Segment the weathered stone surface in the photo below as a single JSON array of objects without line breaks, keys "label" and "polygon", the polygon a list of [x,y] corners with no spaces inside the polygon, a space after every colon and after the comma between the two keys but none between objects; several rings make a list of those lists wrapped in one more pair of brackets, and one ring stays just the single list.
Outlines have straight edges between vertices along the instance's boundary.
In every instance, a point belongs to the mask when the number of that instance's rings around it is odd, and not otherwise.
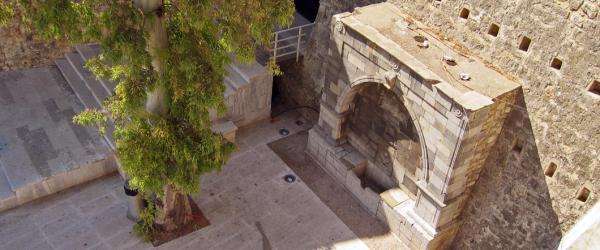
[{"label": "weathered stone surface", "polygon": [[[473,198],[463,216],[465,223],[455,243],[458,248],[477,247],[536,248],[538,240],[549,239],[540,246],[551,247],[560,233],[566,231],[598,198],[593,194],[585,204],[576,200],[575,193],[584,182],[592,183],[592,194],[596,193],[600,177],[598,149],[590,146],[600,144],[600,134],[596,133],[600,120],[595,120],[598,100],[585,93],[588,85],[600,76],[599,35],[597,12],[598,2],[589,0],[537,2],[533,1],[505,2],[475,1],[463,6],[453,1],[396,0],[390,1],[407,14],[430,27],[434,32],[451,40],[465,53],[485,60],[504,73],[522,83],[523,89],[520,105],[503,105],[505,110],[512,109],[510,117],[513,122],[472,126],[471,131],[502,130],[498,142],[485,142],[486,147],[493,147],[488,159],[458,159],[485,164],[478,172],[484,171],[481,179],[471,174],[461,186],[477,182]],[[313,38],[303,64],[298,66],[303,80],[293,86],[300,94],[293,96],[298,103],[305,103],[321,93],[332,73],[339,74],[340,63],[326,59],[342,46],[331,44],[332,31],[327,28],[333,15],[364,3],[356,1],[332,0],[322,1]],[[551,161],[560,166],[553,177],[535,178],[515,178],[515,176],[543,175],[544,169]],[[519,50],[519,41],[525,35],[533,40],[528,52]],[[506,221],[511,217],[502,215],[503,209],[520,211],[517,220]],[[555,56],[564,62],[560,71],[549,66]],[[445,88],[448,84],[440,83],[435,86],[453,99],[453,94]],[[514,141],[520,141],[523,152],[518,154],[513,153]],[[491,23],[499,26],[498,36],[488,34]],[[450,111],[451,107],[439,101],[436,110]],[[464,7],[471,11],[467,19],[460,18],[459,14]],[[453,197],[459,185],[446,189]],[[504,234],[498,236],[500,231],[521,235],[515,238]],[[490,228],[490,233],[479,234],[480,227]],[[434,124],[436,129],[445,128],[448,124]],[[536,193],[533,189],[549,195],[522,195]],[[410,74],[401,74],[399,79],[409,79]],[[548,234],[530,234],[531,230]],[[469,146],[471,151],[482,148]],[[521,191],[502,192],[517,188]],[[539,223],[532,223],[545,216]],[[312,96],[308,90],[316,92]]]},{"label": "weathered stone surface", "polygon": [[[0,81],[6,93],[1,96],[4,101],[0,103],[0,158],[2,162],[0,168],[0,212],[8,209],[112,172],[117,168],[110,159],[112,155],[99,134],[92,129],[73,124],[72,117],[83,108],[66,83],[60,76],[57,68],[49,67],[22,71],[0,73]],[[11,102],[7,102],[7,96],[11,98]]]},{"label": "weathered stone surface", "polygon": [[[277,132],[280,127],[288,127],[292,133],[307,129],[310,125],[299,126],[294,123],[300,114],[288,114],[282,116],[279,122],[273,123],[266,121],[257,126],[240,129],[238,140],[241,150],[235,153],[220,173],[207,174],[201,178],[201,193],[192,197],[211,222],[210,226],[163,245],[158,249],[368,249],[361,239],[338,218],[334,212],[315,195],[299,177],[294,183],[286,183],[282,177],[293,172],[266,144],[282,138]],[[126,197],[123,193],[122,180],[119,175],[114,175],[71,189],[51,197],[0,214],[0,249],[151,249],[152,245],[143,242],[132,233],[133,222],[126,218]]]},{"label": "weathered stone surface", "polygon": [[14,22],[5,27],[0,27],[0,71],[5,71],[22,69],[40,66],[51,65],[53,60],[63,55],[67,51],[71,49],[65,42],[55,42],[47,43],[34,39],[34,37],[31,33],[26,31],[25,27]]},{"label": "weathered stone surface", "polygon": [[[430,49],[424,54],[413,44],[418,32],[407,29],[399,31],[389,29],[403,19],[399,9],[390,4],[382,3],[361,8],[352,13],[343,13],[335,16],[331,24],[334,53],[329,54],[327,67],[339,67],[336,75],[326,75],[318,125],[309,136],[309,152],[334,178],[345,182],[347,188],[368,208],[373,212],[375,203],[368,191],[380,193],[388,189],[397,187],[414,201],[408,210],[396,215],[405,222],[411,218],[417,222],[408,229],[394,233],[408,233],[414,248],[431,249],[448,247],[457,231],[459,216],[464,207],[466,198],[479,175],[484,161],[496,139],[508,111],[503,103],[512,103],[517,84],[484,64],[479,60],[462,58],[456,61],[473,74],[474,80],[465,83],[452,77],[457,69],[449,70],[439,65],[440,57],[451,55],[458,58],[461,52],[445,45],[442,38],[429,35],[428,40],[436,49]],[[355,150],[368,158],[366,170],[356,171],[346,168],[342,160],[344,155]]]}]

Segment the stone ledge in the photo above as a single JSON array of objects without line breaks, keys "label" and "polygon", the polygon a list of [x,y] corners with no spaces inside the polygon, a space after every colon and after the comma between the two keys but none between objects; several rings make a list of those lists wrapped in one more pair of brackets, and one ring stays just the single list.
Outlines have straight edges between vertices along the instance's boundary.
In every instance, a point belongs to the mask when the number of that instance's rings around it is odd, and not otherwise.
[{"label": "stone ledge", "polygon": [[110,154],[104,159],[90,163],[60,174],[48,177],[38,182],[19,188],[15,191],[14,195],[5,199],[0,201],[0,212],[5,211],[32,201],[58,192],[77,185],[82,184],[109,174],[116,172],[118,168],[114,155]]}]

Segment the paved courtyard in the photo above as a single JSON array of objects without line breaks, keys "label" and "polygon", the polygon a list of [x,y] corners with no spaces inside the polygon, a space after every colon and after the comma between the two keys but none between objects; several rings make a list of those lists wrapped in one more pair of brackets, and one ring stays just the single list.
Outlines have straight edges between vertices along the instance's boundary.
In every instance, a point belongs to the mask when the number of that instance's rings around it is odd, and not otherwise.
[{"label": "paved courtyard", "polygon": [[[276,122],[264,121],[249,128],[239,130],[237,139],[240,149],[230,160],[220,173],[207,175],[202,178],[201,193],[193,197],[212,224],[208,227],[163,245],[158,249],[366,249],[367,247],[347,225],[335,215],[299,177],[294,183],[286,183],[282,177],[293,172],[266,144],[285,137],[279,134],[279,129],[286,128],[293,134],[305,130],[311,125],[307,121],[300,125],[295,122],[300,119],[298,113],[288,113]],[[133,222],[126,219],[126,210],[121,178],[114,174],[81,186],[73,188],[6,212],[0,213],[0,249],[149,249],[151,245],[140,241],[132,232]]]}]

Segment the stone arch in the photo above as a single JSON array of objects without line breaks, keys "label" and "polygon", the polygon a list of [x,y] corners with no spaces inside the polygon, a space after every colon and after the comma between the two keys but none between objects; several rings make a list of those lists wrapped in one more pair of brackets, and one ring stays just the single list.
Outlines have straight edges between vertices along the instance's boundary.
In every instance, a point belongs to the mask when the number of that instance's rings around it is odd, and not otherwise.
[{"label": "stone arch", "polygon": [[394,94],[406,109],[418,136],[421,154],[421,160],[420,164],[422,171],[420,179],[426,183],[429,182],[430,169],[428,159],[428,152],[426,142],[419,120],[415,118],[416,116],[410,104],[409,106],[402,90],[400,90],[399,84],[389,84],[385,77],[377,75],[365,75],[355,79],[349,84],[344,86],[337,100],[336,105],[334,110],[337,116],[341,118],[348,115],[348,111],[353,103],[356,96],[362,88],[372,83],[384,86],[387,89],[394,93]]}]

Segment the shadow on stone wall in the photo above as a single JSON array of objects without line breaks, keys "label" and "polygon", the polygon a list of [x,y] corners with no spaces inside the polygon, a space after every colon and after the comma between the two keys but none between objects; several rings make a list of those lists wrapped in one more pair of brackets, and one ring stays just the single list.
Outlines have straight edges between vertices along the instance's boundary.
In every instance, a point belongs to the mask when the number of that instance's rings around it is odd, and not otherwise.
[{"label": "shadow on stone wall", "polygon": [[[288,106],[308,106],[318,109],[323,87],[323,80],[325,76],[325,66],[330,46],[330,25],[332,16],[347,11],[351,12],[355,7],[364,6],[371,4],[384,2],[384,0],[319,0],[320,4],[313,31],[308,42],[306,52],[301,61],[297,63],[292,60],[280,63],[281,68],[284,72],[283,76],[274,78],[274,86],[286,100]],[[300,112],[307,118],[314,121],[316,118],[312,112],[306,109],[301,109]]]},{"label": "shadow on stone wall", "polygon": [[504,123],[501,133],[485,164],[484,169],[478,181],[474,186],[471,197],[462,214],[463,223],[453,243],[453,249],[556,249],[562,236],[557,214],[553,209],[551,199],[535,141],[530,119],[522,92],[517,95],[516,104]]}]

